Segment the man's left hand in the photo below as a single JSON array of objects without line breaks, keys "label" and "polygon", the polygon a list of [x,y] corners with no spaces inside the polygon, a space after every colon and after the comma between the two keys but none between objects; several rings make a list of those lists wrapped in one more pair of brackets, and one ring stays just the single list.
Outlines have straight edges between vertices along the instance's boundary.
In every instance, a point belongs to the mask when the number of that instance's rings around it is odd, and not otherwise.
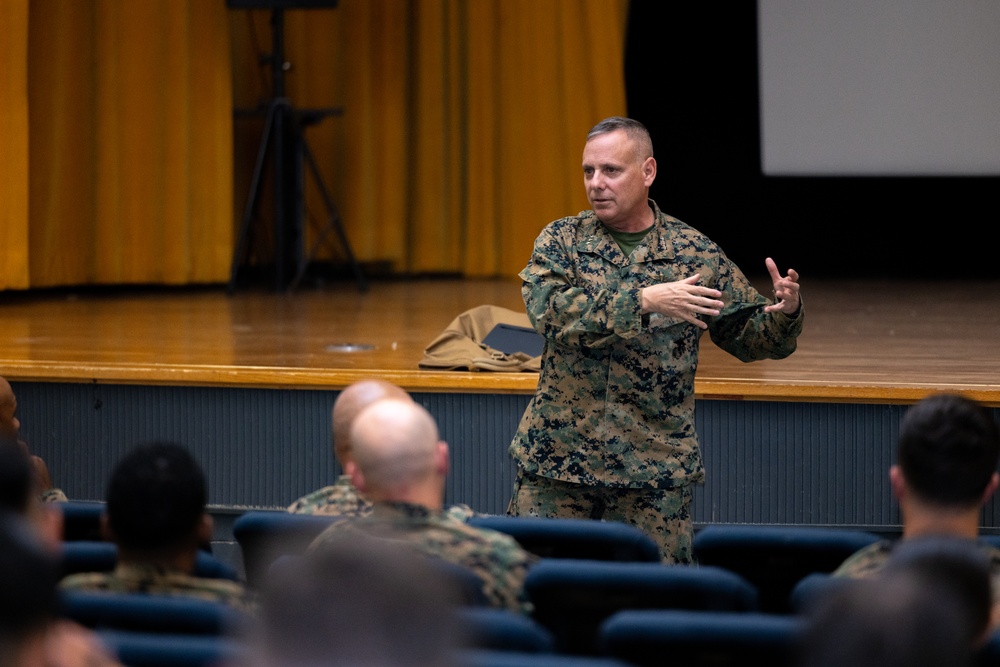
[{"label": "man's left hand", "polygon": [[773,283],[775,303],[764,308],[764,312],[774,312],[779,311],[789,316],[793,316],[798,313],[800,306],[800,294],[799,275],[795,270],[789,269],[786,277],[782,277],[773,259],[767,258],[765,263]]}]

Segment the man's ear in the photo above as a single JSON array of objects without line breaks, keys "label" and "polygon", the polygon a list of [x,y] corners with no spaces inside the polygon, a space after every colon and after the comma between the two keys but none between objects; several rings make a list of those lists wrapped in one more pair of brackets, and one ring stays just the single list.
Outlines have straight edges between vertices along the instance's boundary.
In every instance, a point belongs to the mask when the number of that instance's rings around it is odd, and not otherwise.
[{"label": "man's ear", "polygon": [[435,453],[435,469],[438,474],[443,477],[447,477],[450,471],[450,463],[449,448],[447,442],[443,441],[439,441],[437,444],[437,449]]},{"label": "man's ear", "polygon": [[650,187],[655,179],[657,171],[656,159],[650,156],[643,162],[641,170],[644,177],[644,183],[645,187]]},{"label": "man's ear", "polygon": [[359,467],[353,464],[348,464],[347,469],[344,471],[350,476],[352,484],[359,492],[364,493],[366,490],[366,484],[364,476]]},{"label": "man's ear", "polygon": [[982,504],[985,505],[988,500],[993,496],[1000,484],[1000,473],[994,472],[991,477],[984,491],[982,498]]},{"label": "man's ear", "polygon": [[889,477],[891,490],[897,501],[901,501],[906,495],[906,483],[901,468],[897,465],[892,465],[889,471]]}]

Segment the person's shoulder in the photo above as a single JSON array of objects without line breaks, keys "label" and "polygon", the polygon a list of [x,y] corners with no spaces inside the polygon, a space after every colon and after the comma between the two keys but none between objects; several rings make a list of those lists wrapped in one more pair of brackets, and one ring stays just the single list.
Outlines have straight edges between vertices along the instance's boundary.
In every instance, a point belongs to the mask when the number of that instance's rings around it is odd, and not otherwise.
[{"label": "person's shoulder", "polygon": [[110,573],[102,572],[82,572],[68,575],[60,580],[59,587],[66,590],[87,591],[106,591],[114,589],[115,580]]},{"label": "person's shoulder", "polygon": [[312,492],[295,501],[287,509],[288,513],[340,516],[354,516],[366,514],[371,511],[371,503],[365,499],[352,487],[337,484],[325,487]]},{"label": "person's shoulder", "polygon": [[597,218],[592,210],[587,210],[579,212],[575,215],[565,216],[552,221],[545,226],[544,231],[553,234],[574,233],[580,231],[590,230],[596,227],[597,223]]},{"label": "person's shoulder", "polygon": [[887,561],[891,552],[893,544],[890,540],[880,540],[862,548],[847,558],[833,573],[836,576],[859,578],[868,576],[881,569]]},{"label": "person's shoulder", "polygon": [[482,549],[490,552],[500,557],[504,560],[520,560],[529,561],[533,558],[530,553],[526,551],[514,537],[505,533],[489,528],[474,526],[459,520],[448,518],[448,524],[451,530],[462,537],[469,545],[477,545]]}]

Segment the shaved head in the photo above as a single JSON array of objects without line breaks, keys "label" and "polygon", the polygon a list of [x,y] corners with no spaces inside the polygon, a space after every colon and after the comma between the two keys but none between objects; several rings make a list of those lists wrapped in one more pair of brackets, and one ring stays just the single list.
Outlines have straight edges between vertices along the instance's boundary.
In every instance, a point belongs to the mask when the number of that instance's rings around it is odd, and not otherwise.
[{"label": "shaved head", "polygon": [[360,381],[350,385],[341,391],[334,404],[332,412],[332,430],[335,456],[342,467],[352,458],[351,426],[361,411],[377,401],[384,399],[392,399],[412,402],[410,395],[401,387],[382,380],[373,379]]},{"label": "shaved head", "polygon": [[364,478],[367,491],[376,496],[393,498],[402,490],[409,489],[425,481],[434,473],[439,442],[439,433],[434,419],[426,409],[411,400],[386,399],[377,402],[364,409],[357,417],[351,428],[354,461]]}]

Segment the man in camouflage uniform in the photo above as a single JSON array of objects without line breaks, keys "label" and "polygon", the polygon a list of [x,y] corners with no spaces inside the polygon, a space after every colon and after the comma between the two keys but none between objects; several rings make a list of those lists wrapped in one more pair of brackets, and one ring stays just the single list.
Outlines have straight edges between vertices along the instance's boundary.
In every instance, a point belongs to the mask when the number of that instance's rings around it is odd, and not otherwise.
[{"label": "man in camouflage uniform", "polygon": [[[950,536],[974,541],[978,539],[981,509],[1000,485],[997,469],[1000,456],[1000,429],[988,410],[970,399],[955,394],[942,393],[931,395],[914,404],[907,412],[901,423],[895,463],[889,470],[890,486],[899,506],[903,524],[902,541],[916,538]],[[860,550],[851,556],[834,572],[835,576],[862,578],[871,576],[881,571],[889,561],[897,542],[882,540]],[[993,627],[1000,627],[1000,549],[983,544],[991,562],[994,604]]]},{"label": "man in camouflage uniform", "polygon": [[523,583],[528,569],[537,559],[505,533],[473,527],[443,511],[445,480],[449,465],[447,444],[439,439],[437,427],[431,415],[414,401],[387,399],[374,403],[359,414],[351,428],[351,439],[354,450],[354,485],[374,503],[370,515],[338,520],[318,536],[308,550],[311,554],[344,540],[354,541],[373,538],[411,547],[418,553],[441,559],[473,571],[481,579],[484,597],[494,606],[529,613],[531,608],[523,589]]},{"label": "man in camouflage uniform", "polygon": [[[372,503],[360,494],[351,481],[351,475],[354,466],[350,432],[353,421],[362,410],[378,400],[390,398],[400,400],[413,400],[408,392],[397,385],[378,379],[365,379],[349,385],[339,393],[332,409],[332,428],[334,455],[343,472],[333,484],[309,493],[292,503],[286,510],[291,513],[337,516],[359,516],[371,513]],[[474,511],[467,505],[457,504],[446,509],[451,515],[464,520],[474,515]]]},{"label": "man in camouflage uniform", "polygon": [[519,470],[508,514],[617,520],[637,525],[660,543],[665,562],[691,562],[691,485],[705,478],[694,422],[694,384],[700,336],[707,330],[715,344],[743,361],[785,357],[793,352],[802,323],[797,272],[790,270],[783,278],[771,258],[765,262],[773,282],[775,302],[764,299],[717,245],[693,228],[664,213],[647,196],[657,170],[647,129],[634,120],[614,117],[601,122],[590,131],[583,154],[584,182],[592,210],[554,221],[541,232],[527,267],[520,274],[527,315],[546,341],[538,386],[509,449]]},{"label": "man in camouflage uniform", "polygon": [[360,495],[351,482],[351,472],[353,465],[350,437],[350,428],[355,418],[362,409],[382,398],[410,400],[409,394],[403,389],[391,383],[376,378],[356,382],[343,389],[338,395],[332,410],[332,428],[334,456],[343,471],[334,484],[314,491],[297,500],[288,507],[288,512],[293,513],[341,516],[354,516],[370,513],[371,503]]},{"label": "man in camouflage uniform", "polygon": [[59,583],[66,590],[104,591],[122,593],[145,593],[188,597],[224,603],[243,611],[252,611],[253,603],[243,584],[229,579],[199,577],[194,574],[198,550],[212,539],[213,519],[205,511],[207,496],[206,484],[201,468],[188,451],[178,444],[156,442],[135,448],[115,466],[108,484],[104,528],[108,539],[118,546],[118,563],[112,572],[81,573],[69,575]]}]

